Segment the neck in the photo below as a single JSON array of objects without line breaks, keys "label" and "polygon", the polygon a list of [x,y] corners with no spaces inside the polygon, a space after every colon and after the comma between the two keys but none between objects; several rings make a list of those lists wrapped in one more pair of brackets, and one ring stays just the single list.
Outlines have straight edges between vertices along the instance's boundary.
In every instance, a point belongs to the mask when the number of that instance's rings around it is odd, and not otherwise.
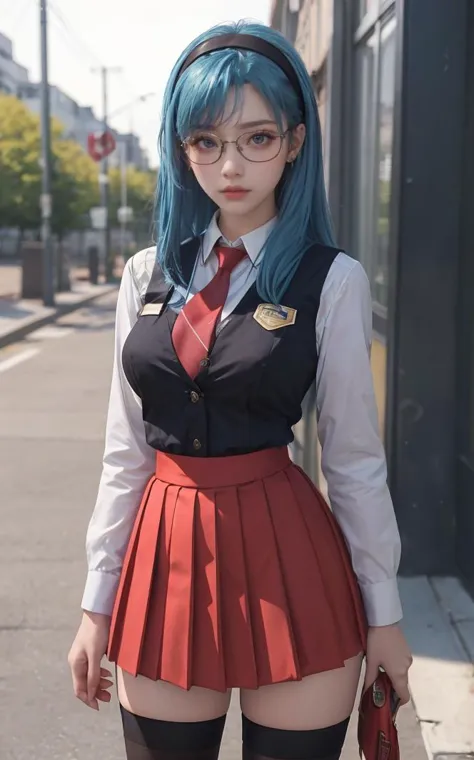
[{"label": "neck", "polygon": [[231,242],[233,242],[245,235],[262,226],[272,219],[277,213],[276,204],[272,198],[272,205],[268,204],[265,209],[261,206],[244,216],[231,215],[220,209],[218,220],[219,228],[225,238]]}]

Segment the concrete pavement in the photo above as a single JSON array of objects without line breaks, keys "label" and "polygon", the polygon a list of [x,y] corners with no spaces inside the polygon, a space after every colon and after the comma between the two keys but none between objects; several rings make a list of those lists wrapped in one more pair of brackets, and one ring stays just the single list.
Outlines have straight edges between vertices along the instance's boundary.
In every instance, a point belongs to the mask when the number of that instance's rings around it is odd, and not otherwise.
[{"label": "concrete pavement", "polygon": [[[71,290],[67,292],[55,293],[55,307],[45,307],[40,299],[21,299],[21,284],[22,272],[20,263],[15,264],[0,260],[0,348],[22,339],[33,330],[53,322],[60,317],[92,302],[99,297],[115,290],[117,286],[105,284],[101,281],[98,285],[91,285],[88,281],[88,269],[75,267],[71,271]],[[122,266],[119,261],[116,270],[116,276],[120,277]]]},{"label": "concrete pavement", "polygon": [[[115,294],[110,294],[94,304],[60,319],[58,323],[32,333],[22,343],[12,344],[0,351],[0,519],[0,760],[124,760],[116,700],[98,714],[84,707],[73,697],[66,659],[80,616],[79,604],[85,576],[84,533],[95,499],[101,464],[106,406],[110,378]],[[403,760],[425,760],[426,756],[413,705],[402,709],[399,721]],[[240,717],[236,695],[227,722],[221,757],[225,760],[240,759]],[[356,760],[355,723],[353,719],[343,758]]]}]

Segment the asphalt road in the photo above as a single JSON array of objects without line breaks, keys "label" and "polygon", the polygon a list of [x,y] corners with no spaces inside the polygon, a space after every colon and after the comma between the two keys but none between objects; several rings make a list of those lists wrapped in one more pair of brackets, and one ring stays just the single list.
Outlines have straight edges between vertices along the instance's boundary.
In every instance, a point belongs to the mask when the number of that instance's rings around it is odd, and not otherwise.
[{"label": "asphalt road", "polygon": [[[66,658],[80,618],[79,606],[85,575],[84,537],[100,474],[105,416],[111,366],[115,296],[111,295],[81,311],[64,318],[59,324],[35,332],[22,342],[0,351],[0,760],[125,760],[116,701],[98,714],[86,708],[73,697]],[[412,706],[400,712],[400,729],[403,760],[425,760],[426,756]],[[240,715],[234,694],[221,753],[223,760],[240,759]],[[353,719],[343,758],[358,758]]]}]

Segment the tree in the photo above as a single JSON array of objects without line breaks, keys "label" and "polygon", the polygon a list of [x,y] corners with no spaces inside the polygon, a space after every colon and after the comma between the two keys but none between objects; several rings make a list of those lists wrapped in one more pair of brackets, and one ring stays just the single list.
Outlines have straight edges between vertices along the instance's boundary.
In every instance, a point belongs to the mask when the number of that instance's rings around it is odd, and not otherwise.
[{"label": "tree", "polygon": [[52,223],[52,230],[61,238],[67,231],[83,226],[84,217],[92,206],[97,205],[99,200],[98,177],[98,169],[96,164],[84,151],[79,144],[71,140],[65,140],[61,138],[61,127],[56,124],[53,128],[54,133],[53,142],[53,160],[52,183],[53,200]]},{"label": "tree", "polygon": [[[34,114],[19,100],[12,96],[0,94],[0,226],[27,229],[39,229],[41,222],[40,202],[41,188],[41,138],[39,117]],[[59,122],[52,120],[52,230],[61,237],[67,231],[80,227],[84,216],[92,205],[96,205],[98,200],[98,168],[94,162],[76,142],[63,138],[64,130]]]},{"label": "tree", "polygon": [[39,200],[41,191],[40,142],[40,127],[38,117],[30,112],[22,102],[12,96],[0,94],[0,226],[24,229],[37,227],[40,222]]},{"label": "tree", "polygon": [[[133,167],[128,167],[126,173],[127,199],[127,205],[133,209],[134,217],[135,220],[146,220],[151,219],[153,210],[156,182],[156,173],[151,171],[146,172],[137,170]],[[112,224],[116,222],[118,209],[121,205],[121,173],[119,169],[112,169],[110,172],[110,211]]]}]

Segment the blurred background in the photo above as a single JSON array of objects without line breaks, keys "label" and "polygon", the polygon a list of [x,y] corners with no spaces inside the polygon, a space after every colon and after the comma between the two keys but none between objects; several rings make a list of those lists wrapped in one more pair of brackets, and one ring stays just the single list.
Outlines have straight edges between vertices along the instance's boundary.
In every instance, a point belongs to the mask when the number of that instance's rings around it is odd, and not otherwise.
[{"label": "blurred background", "polygon": [[[84,538],[99,479],[113,346],[114,309],[121,272],[128,256],[153,243],[152,214],[158,168],[156,145],[164,87],[172,67],[184,47],[199,33],[218,22],[250,17],[279,29],[298,49],[309,72],[320,108],[327,186],[339,245],[363,263],[372,285],[374,329],[372,359],[381,433],[386,447],[390,484],[403,543],[400,583],[405,610],[404,627],[416,657],[410,676],[413,703],[400,714],[402,758],[474,758],[474,7],[472,0],[189,0],[172,4],[138,0],[126,5],[108,0],[0,0],[0,518],[0,760],[123,757],[116,705],[91,716],[72,696],[65,658],[80,617],[79,604],[85,575]],[[293,454],[322,489],[313,396],[308,395]],[[234,704],[228,723],[222,755],[228,760],[241,756],[237,708]],[[356,757],[354,724],[344,758]]]}]

